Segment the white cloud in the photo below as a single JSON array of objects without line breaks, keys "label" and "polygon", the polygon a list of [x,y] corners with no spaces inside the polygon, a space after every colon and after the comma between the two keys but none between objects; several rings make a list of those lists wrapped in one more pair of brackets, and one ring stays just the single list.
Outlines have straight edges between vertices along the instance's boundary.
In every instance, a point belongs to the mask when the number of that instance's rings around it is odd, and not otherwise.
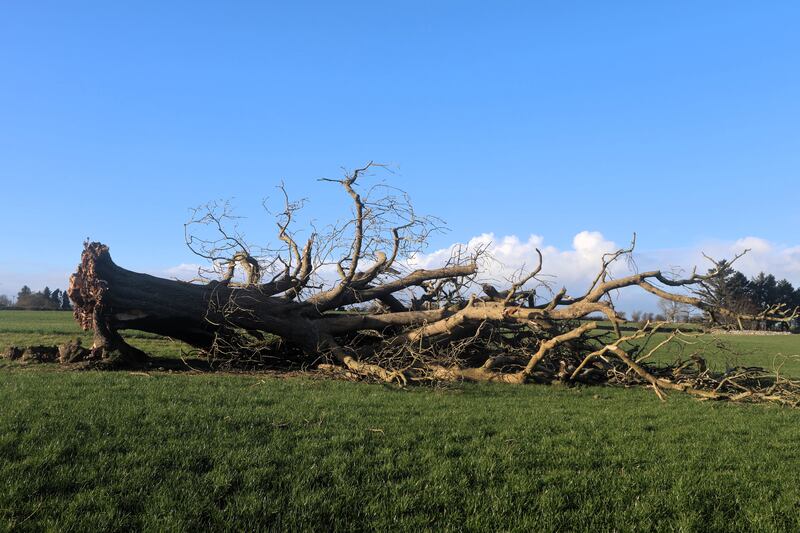
[{"label": "white cloud", "polygon": [[738,240],[733,244],[736,248],[753,250],[752,251],[757,254],[762,254],[769,253],[774,247],[766,240],[756,237],[749,236]]},{"label": "white cloud", "polygon": [[[668,260],[674,265],[676,261],[688,269],[693,265],[698,265],[698,270],[710,268],[711,264],[703,253],[713,258],[720,259],[724,258],[729,259],[746,250],[750,250],[735,262],[734,268],[751,278],[761,272],[771,273],[778,279],[786,278],[795,286],[800,286],[800,245],[788,245],[772,242],[762,238],[752,236],[748,236],[731,242],[723,242],[717,241],[702,243],[689,248],[666,250],[654,250],[645,253],[650,261],[659,261],[662,266]],[[651,266],[657,266],[656,262]]]},{"label": "white cloud", "polygon": [[182,263],[165,269],[160,273],[156,272],[155,275],[161,275],[173,279],[188,281],[198,277],[198,272],[202,265],[191,263]]},{"label": "white cloud", "polygon": [[[532,269],[538,262],[536,248],[541,249],[543,256],[543,268],[540,277],[550,282],[554,291],[566,286],[570,294],[578,295],[587,288],[599,271],[603,254],[623,247],[595,231],[583,231],[574,236],[570,249],[562,249],[546,244],[542,236],[530,235],[525,241],[514,235],[502,236],[486,233],[474,237],[460,246],[470,250],[483,246],[492,259],[481,264],[481,281],[494,281],[500,286],[523,268]],[[634,256],[636,269],[640,271],[658,269],[688,274],[696,267],[700,273],[712,266],[702,253],[715,258],[730,258],[746,249],[751,250],[735,263],[735,267],[750,278],[762,271],[774,274],[778,279],[786,278],[796,286],[800,286],[800,245],[786,246],[753,236],[749,236],[730,242],[708,242],[685,248],[637,250]],[[634,287],[616,293],[616,301],[619,309],[626,312],[637,308],[656,312],[656,298]],[[411,268],[435,268],[442,265],[460,244],[416,256],[408,263]],[[621,260],[611,273],[617,277],[632,272],[631,267]]]},{"label": "white cloud", "polygon": [[524,242],[515,235],[499,237],[490,232],[474,237],[464,244],[458,244],[426,254],[415,255],[409,262],[410,268],[436,268],[442,265],[459,246],[470,251],[485,247],[486,257],[482,260],[480,277],[481,281],[492,281],[501,283],[511,279],[521,271],[534,268],[538,263],[537,248],[541,250],[543,257],[543,266],[540,278],[551,280],[557,291],[563,283],[574,291],[578,289],[575,285],[585,286],[598,271],[603,254],[619,249],[617,244],[604,238],[600,232],[582,231],[574,237],[572,250],[560,250],[550,245],[545,245],[544,238],[538,235],[530,235]]}]

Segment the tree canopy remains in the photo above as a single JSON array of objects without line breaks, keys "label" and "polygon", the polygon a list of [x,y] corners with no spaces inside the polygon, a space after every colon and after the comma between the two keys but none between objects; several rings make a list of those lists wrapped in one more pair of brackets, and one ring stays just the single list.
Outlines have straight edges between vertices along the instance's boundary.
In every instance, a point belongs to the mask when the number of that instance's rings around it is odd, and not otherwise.
[{"label": "tree canopy remains", "polygon": [[[596,277],[586,291],[575,296],[563,288],[540,299],[548,284],[540,278],[542,253],[535,268],[519,273],[504,286],[483,282],[480,268],[487,250],[455,247],[448,261],[434,269],[409,268],[430,233],[441,227],[438,219],[416,215],[405,193],[381,184],[367,188],[362,184],[370,170],[380,166],[370,163],[331,182],[341,187],[351,203],[352,217],[298,239],[293,223],[304,202],[291,202],[285,192],[283,210],[277,214],[276,243],[259,249],[242,239],[228,205],[211,204],[195,211],[187,227],[186,245],[210,263],[202,279],[189,282],[170,280],[126,270],[113,262],[106,244],[87,242],[68,291],[80,326],[94,331],[94,346],[81,357],[105,365],[143,365],[148,356],[125,342],[119,330],[134,329],[176,338],[200,349],[215,363],[232,365],[253,363],[298,364],[355,377],[402,383],[464,380],[515,383],[604,383],[649,386],[662,398],[665,390],[678,390],[708,399],[769,400],[796,405],[798,384],[754,368],[738,368],[714,374],[700,357],[661,367],[646,360],[667,344],[688,339],[680,330],[657,336],[663,325],[650,323],[623,335],[611,295],[620,290],[643,290],[665,299],[697,307],[713,322],[752,320],[790,322],[798,316],[797,310],[779,306],[744,315],[707,299],[708,288],[733,261],[716,261],[709,272],[681,277],[657,270],[613,277],[612,265],[630,257],[635,245],[602,256]],[[613,326],[615,334],[598,330],[598,322],[585,319],[600,314]]]}]

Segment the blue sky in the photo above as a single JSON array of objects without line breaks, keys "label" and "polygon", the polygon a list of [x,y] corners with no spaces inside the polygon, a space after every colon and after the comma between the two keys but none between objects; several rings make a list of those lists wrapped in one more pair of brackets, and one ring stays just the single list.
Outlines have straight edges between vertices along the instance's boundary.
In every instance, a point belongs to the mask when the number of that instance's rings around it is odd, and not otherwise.
[{"label": "blue sky", "polygon": [[[19,284],[64,286],[87,236],[109,244],[118,264],[155,273],[194,260],[182,244],[187,208],[218,198],[234,198],[242,214],[261,220],[260,201],[282,179],[295,197],[309,196],[315,217],[330,218],[346,206],[336,191],[315,180],[371,159],[396,165],[391,181],[410,192],[419,210],[446,218],[452,231],[434,238],[433,249],[488,233],[499,237],[537,235],[559,250],[571,250],[580,231],[598,232],[607,240],[624,244],[636,230],[643,253],[695,249],[708,243],[724,247],[751,236],[771,245],[775,269],[794,256],[800,222],[800,2],[456,2],[338,3],[198,2],[5,2],[0,17],[0,191],[5,229],[0,234],[0,293],[15,294]],[[785,274],[800,283],[800,267]]]}]

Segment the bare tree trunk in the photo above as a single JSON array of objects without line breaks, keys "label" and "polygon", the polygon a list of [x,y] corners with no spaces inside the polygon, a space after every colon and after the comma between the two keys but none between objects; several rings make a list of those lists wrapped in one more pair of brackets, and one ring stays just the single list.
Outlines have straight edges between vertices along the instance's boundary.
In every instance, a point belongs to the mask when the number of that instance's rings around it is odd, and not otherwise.
[{"label": "bare tree trunk", "polygon": [[313,322],[305,317],[308,307],[296,302],[264,295],[258,287],[246,288],[235,288],[216,282],[202,285],[165,279],[124,269],[114,264],[106,246],[98,243],[91,243],[86,246],[77,272],[72,275],[68,294],[74,305],[76,318],[83,327],[95,331],[94,349],[110,353],[116,351],[127,363],[134,364],[144,361],[143,354],[126,344],[117,331],[127,329],[149,332],[180,340],[201,349],[209,349],[218,337],[237,328],[261,331],[277,335],[306,349],[315,350],[319,343],[319,335]]}]

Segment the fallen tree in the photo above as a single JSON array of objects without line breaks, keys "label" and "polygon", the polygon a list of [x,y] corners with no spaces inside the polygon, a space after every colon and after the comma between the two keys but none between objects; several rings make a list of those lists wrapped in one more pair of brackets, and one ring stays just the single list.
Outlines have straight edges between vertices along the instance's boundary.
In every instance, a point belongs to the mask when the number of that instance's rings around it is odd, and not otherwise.
[{"label": "fallen tree", "polygon": [[[364,195],[359,190],[361,177],[377,165],[369,164],[336,181],[352,200],[352,218],[321,233],[312,233],[301,248],[292,230],[292,222],[302,203],[290,202],[284,191],[284,207],[277,217],[277,245],[257,251],[225,223],[232,219],[227,206],[211,205],[197,211],[187,226],[187,245],[212,266],[203,279],[189,282],[164,279],[127,270],[113,263],[107,245],[88,241],[68,291],[79,325],[94,332],[94,343],[86,357],[112,365],[142,365],[148,356],[125,342],[119,331],[129,329],[147,331],[189,343],[220,364],[240,364],[255,360],[300,363],[350,376],[394,382],[453,381],[619,383],[648,385],[661,397],[664,390],[679,390],[705,398],[736,399],[771,399],[787,403],[795,402],[795,383],[786,380],[776,389],[765,388],[763,371],[735,369],[724,376],[711,373],[701,358],[668,366],[651,365],[645,359],[670,342],[690,342],[679,330],[663,338],[657,335],[664,325],[648,323],[626,336],[618,329],[622,320],[610,296],[622,289],[636,289],[701,309],[712,321],[720,317],[746,319],[703,299],[702,285],[719,274],[718,268],[681,278],[658,270],[613,277],[612,268],[621,258],[630,258],[635,244],[602,257],[598,274],[585,292],[573,297],[563,288],[540,301],[533,288],[541,287],[542,253],[535,269],[517,274],[504,288],[481,282],[479,268],[486,251],[456,248],[447,263],[436,269],[410,269],[414,254],[438,225],[436,219],[416,216],[404,194],[373,188]],[[759,313],[760,320],[791,321],[798,311],[780,308]],[[598,323],[585,317],[603,315],[616,334],[598,331]],[[198,227],[213,229],[217,236],[203,239],[192,232]]]}]

